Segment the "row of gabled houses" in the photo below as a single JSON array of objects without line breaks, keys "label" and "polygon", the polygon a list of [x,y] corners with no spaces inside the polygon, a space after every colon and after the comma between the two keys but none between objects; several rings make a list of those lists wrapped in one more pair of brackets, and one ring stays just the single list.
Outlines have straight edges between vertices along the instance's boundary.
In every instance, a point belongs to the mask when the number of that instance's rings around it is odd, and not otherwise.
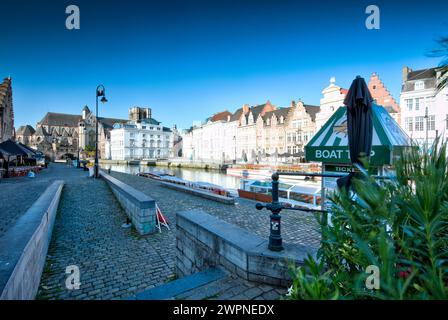
[{"label": "row of gabled houses", "polygon": [[[263,104],[251,106],[246,104],[232,113],[226,110],[218,113],[208,118],[202,123],[194,125],[189,129],[183,132],[183,157],[188,160],[197,161],[224,163],[241,162],[256,163],[284,159],[303,159],[305,145],[343,103],[348,90],[337,85],[334,77],[330,79],[330,83],[322,92],[323,96],[319,105],[314,105],[301,101],[292,101],[288,107],[279,107],[274,105],[269,101]],[[371,77],[369,83],[369,88],[377,103],[384,105],[395,120],[400,123],[400,107],[375,72]]]}]

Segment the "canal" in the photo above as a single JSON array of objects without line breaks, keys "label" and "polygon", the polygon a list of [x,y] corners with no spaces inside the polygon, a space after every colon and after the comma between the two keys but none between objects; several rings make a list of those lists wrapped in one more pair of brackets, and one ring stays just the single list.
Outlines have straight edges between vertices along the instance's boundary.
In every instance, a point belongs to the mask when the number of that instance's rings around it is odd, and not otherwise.
[{"label": "canal", "polygon": [[227,175],[223,172],[215,170],[185,168],[171,168],[165,167],[129,165],[109,164],[102,164],[100,168],[106,169],[110,169],[114,171],[126,173],[135,175],[140,172],[154,172],[152,171],[164,172],[175,175],[177,177],[185,180],[197,182],[206,182],[218,185],[228,189],[238,189],[240,185],[240,178]]}]

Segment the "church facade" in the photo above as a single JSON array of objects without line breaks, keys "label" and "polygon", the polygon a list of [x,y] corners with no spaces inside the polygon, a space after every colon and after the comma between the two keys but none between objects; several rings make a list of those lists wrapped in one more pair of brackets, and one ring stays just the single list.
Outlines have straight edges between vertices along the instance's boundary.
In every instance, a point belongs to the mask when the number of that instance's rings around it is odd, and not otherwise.
[{"label": "church facade", "polygon": [[106,149],[107,142],[110,138],[110,133],[115,123],[124,123],[128,120],[99,117],[97,118],[86,105],[82,111],[81,115],[49,112],[38,122],[35,130],[31,125],[23,126],[18,129],[17,140],[42,152],[52,160],[77,157],[79,151],[79,155],[85,155],[87,151],[95,149],[95,143],[96,121],[98,121],[98,130],[99,158],[105,158],[107,150]]}]

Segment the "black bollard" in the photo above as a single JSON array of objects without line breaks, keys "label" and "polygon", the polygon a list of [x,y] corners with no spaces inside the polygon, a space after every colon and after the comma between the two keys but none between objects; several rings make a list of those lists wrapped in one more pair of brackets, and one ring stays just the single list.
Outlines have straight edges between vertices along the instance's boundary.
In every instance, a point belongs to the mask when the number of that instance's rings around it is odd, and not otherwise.
[{"label": "black bollard", "polygon": [[279,201],[278,191],[279,187],[279,176],[277,172],[272,175],[272,203],[264,205],[260,203],[256,203],[256,209],[260,210],[265,208],[271,211],[270,220],[270,232],[268,248],[273,251],[282,251],[284,248],[282,244],[281,229],[281,218],[280,213],[283,208]]}]

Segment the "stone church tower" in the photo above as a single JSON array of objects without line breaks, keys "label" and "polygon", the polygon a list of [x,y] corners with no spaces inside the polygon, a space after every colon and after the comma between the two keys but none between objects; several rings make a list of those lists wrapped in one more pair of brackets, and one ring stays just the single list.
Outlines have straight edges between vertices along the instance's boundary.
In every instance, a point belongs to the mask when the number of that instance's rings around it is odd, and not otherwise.
[{"label": "stone church tower", "polygon": [[133,107],[129,109],[129,120],[132,121],[138,121],[144,119],[150,119],[152,115],[152,111],[151,108],[149,108]]}]

